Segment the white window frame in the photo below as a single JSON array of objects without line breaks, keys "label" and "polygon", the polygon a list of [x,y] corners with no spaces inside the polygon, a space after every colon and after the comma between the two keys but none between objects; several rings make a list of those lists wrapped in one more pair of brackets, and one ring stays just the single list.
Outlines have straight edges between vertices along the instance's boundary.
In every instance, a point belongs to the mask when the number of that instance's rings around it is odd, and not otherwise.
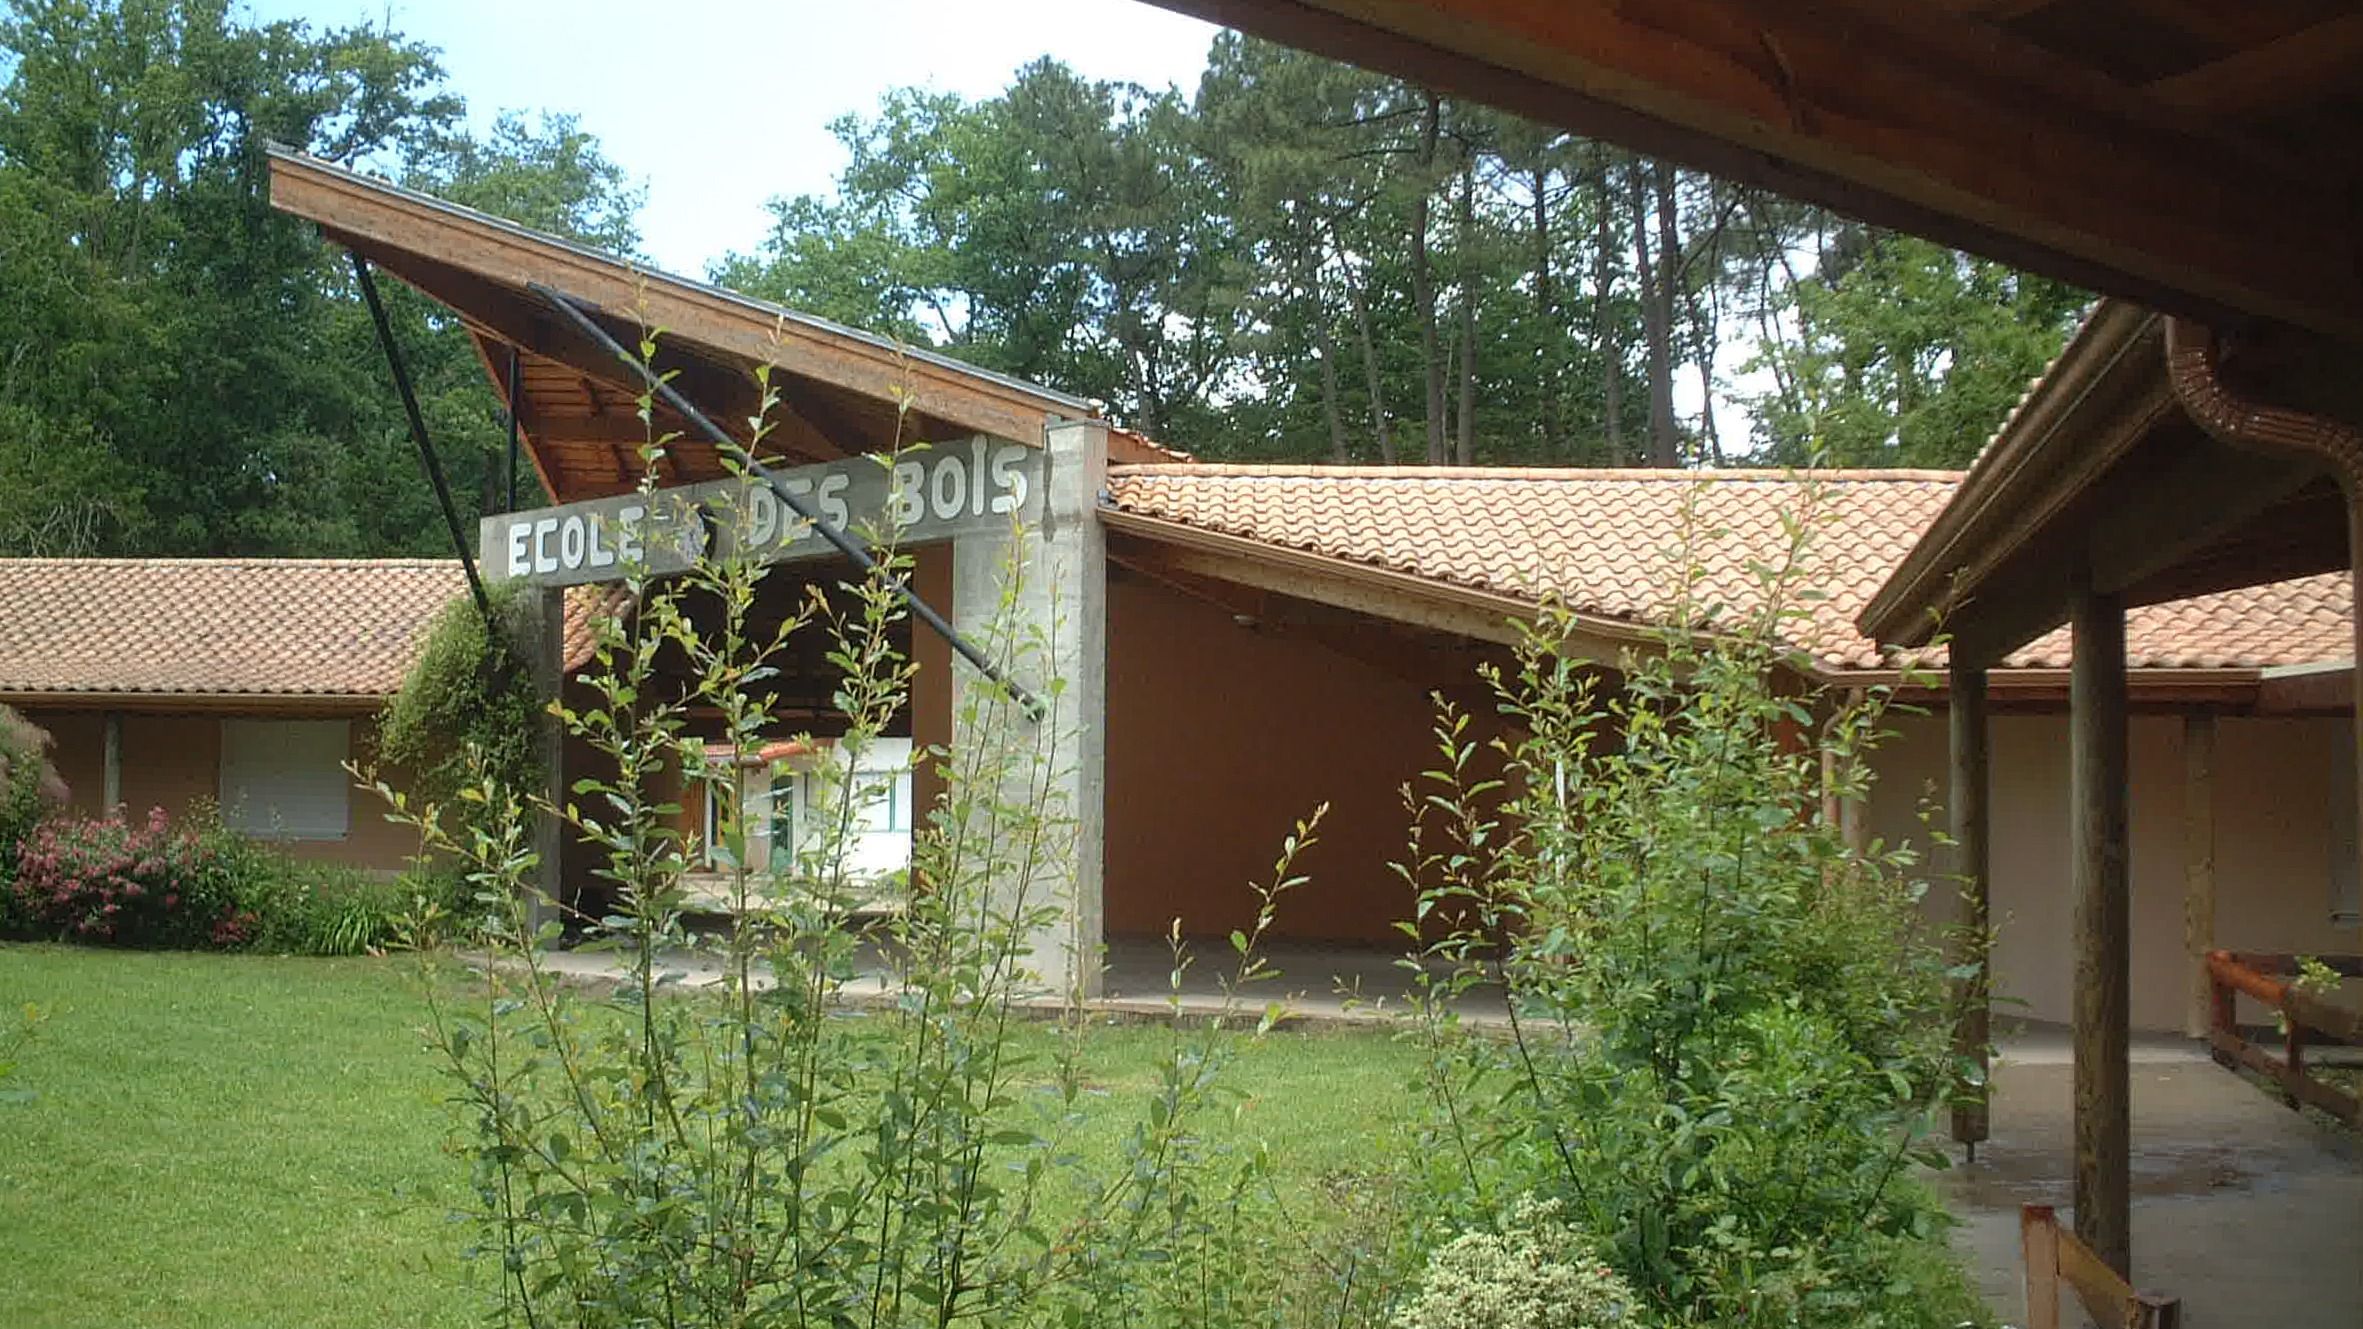
[{"label": "white window frame", "polygon": [[351,721],[347,719],[235,718],[221,720],[217,794],[224,826],[257,839],[278,841],[337,842],[350,837],[352,778],[343,765],[351,758]]}]

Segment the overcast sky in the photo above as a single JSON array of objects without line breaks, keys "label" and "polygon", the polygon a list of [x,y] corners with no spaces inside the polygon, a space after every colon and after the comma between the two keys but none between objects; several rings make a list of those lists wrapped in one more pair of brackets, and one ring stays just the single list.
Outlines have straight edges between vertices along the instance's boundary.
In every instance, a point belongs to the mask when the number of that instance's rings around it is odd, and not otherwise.
[{"label": "overcast sky", "polygon": [[448,78],[481,126],[506,109],[573,112],[621,166],[648,189],[641,220],[644,248],[658,267],[696,277],[727,250],[753,248],[769,230],[765,202],[775,195],[825,191],[845,158],[826,126],[846,111],[870,112],[890,87],[917,85],[979,97],[1000,91],[1020,65],[1048,53],[1091,77],[1194,89],[1214,27],[1130,0],[678,0],[272,0],[243,0],[256,19],[303,18],[321,26],[390,22],[398,32],[441,48]]}]

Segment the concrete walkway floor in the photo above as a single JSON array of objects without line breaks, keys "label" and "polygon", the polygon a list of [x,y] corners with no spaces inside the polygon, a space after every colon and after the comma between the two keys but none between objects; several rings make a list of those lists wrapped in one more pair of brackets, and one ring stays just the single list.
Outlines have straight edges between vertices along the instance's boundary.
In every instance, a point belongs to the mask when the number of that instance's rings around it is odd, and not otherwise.
[{"label": "concrete walkway floor", "polygon": [[[1236,1010],[1252,1017],[1276,1001],[1292,1023],[1391,1025],[1409,1006],[1416,980],[1393,955],[1368,947],[1278,944],[1262,952],[1271,974],[1242,989]],[[1089,1005],[1096,1013],[1139,1018],[1169,1015],[1175,1009],[1172,952],[1163,942],[1118,941],[1107,946],[1102,996]],[[1237,959],[1221,940],[1191,943],[1192,962],[1183,972],[1178,996],[1181,1013],[1200,1017],[1220,1013],[1226,1004],[1222,985],[1236,973]],[[625,972],[625,963],[615,951],[550,951],[545,962],[554,973],[583,982],[613,981]],[[723,973],[719,957],[711,951],[688,951],[667,956],[664,968],[690,987],[719,983]],[[847,999],[857,1002],[886,999],[890,968],[883,954],[866,953],[858,976],[846,986]],[[1456,1004],[1464,1020],[1482,1025],[1504,1020],[1498,986],[1486,985],[1467,992]],[[1046,998],[1040,1005],[1055,1007],[1056,998]]]},{"label": "concrete walkway floor", "polygon": [[[2300,1115],[2208,1058],[2196,1043],[2177,1038],[2136,1041],[2132,1059],[2132,1247],[2136,1287],[2182,1299],[2186,1329],[2257,1325],[2281,1329],[2359,1329],[2363,1315],[2363,1140],[2323,1121]],[[2010,1324],[2026,1324],[2019,1239],[2019,1205],[2052,1203],[2065,1223],[2071,1216],[2072,1069],[2064,1036],[2042,1030],[2007,1041],[1994,1074],[1993,1138],[1979,1148],[1977,1161],[1938,1175],[1936,1183],[1964,1224],[1954,1236],[1989,1304]],[[2071,1304],[2063,1304],[2064,1324],[2083,1323]]]}]

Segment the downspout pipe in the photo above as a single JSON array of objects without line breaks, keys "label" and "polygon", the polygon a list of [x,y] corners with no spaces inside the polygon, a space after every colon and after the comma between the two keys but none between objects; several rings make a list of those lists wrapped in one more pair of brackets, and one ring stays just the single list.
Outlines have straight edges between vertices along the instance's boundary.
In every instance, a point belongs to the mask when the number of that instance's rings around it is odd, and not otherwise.
[{"label": "downspout pipe", "polygon": [[[2353,423],[2245,396],[2225,382],[2222,375],[2223,341],[2213,328],[2178,316],[2167,320],[2165,341],[2168,375],[2173,395],[2188,415],[2209,435],[2230,446],[2317,462],[2330,468],[2346,500],[2351,591],[2357,603],[2353,629],[2359,682],[2363,680],[2363,430]],[[2353,742],[2358,772],[2359,816],[2363,816],[2363,735]]]}]

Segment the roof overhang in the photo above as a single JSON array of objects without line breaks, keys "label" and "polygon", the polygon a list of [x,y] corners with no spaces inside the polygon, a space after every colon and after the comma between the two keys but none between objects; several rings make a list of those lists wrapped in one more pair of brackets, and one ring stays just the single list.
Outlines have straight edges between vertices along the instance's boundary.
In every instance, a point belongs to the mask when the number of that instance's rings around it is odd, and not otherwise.
[{"label": "roof overhang", "polygon": [[2363,265],[2358,265],[2353,88],[2363,53],[2363,18],[2294,12],[2222,13],[2207,5],[2127,8],[2088,0],[1854,0],[1808,6],[1771,0],[1694,0],[1641,4],[1593,0],[1157,0],[1153,2],[1623,145],[2161,308],[2213,320],[2234,310],[2267,315],[2350,339],[2363,338]]},{"label": "roof overhang", "polygon": [[[2073,567],[2090,566],[2094,588],[2136,606],[2339,569],[2346,565],[2345,509],[2336,480],[2325,466],[2228,446],[2211,437],[2175,402],[2167,371],[2161,318],[2113,300],[2097,307],[1968,474],[1955,496],[1858,618],[1866,633],[1890,646],[1921,646],[1943,635],[1968,659],[1992,660],[2066,621]],[[2267,336],[2255,340],[2239,369],[2249,377],[2279,385],[2309,373],[2300,344],[2320,338]]]},{"label": "roof overhang", "polygon": [[87,689],[71,690],[0,690],[0,703],[26,711],[241,714],[315,716],[364,716],[377,714],[391,698],[386,695],[247,692],[182,692]]},{"label": "roof overhang", "polygon": [[[526,447],[546,487],[558,502],[627,491],[641,480],[640,448],[651,431],[637,414],[643,387],[631,371],[562,320],[529,288],[538,282],[588,306],[606,331],[627,347],[639,344],[644,329],[660,330],[656,363],[701,410],[744,443],[753,441],[749,421],[762,415],[769,428],[757,455],[806,462],[979,433],[1040,447],[1050,423],[1101,415],[1092,402],[599,252],[294,152],[273,148],[270,157],[272,206],[316,224],[322,234],[449,308],[468,329],[495,389],[505,392],[511,350],[518,356]],[[661,479],[669,484],[719,478],[726,470],[717,450],[660,407],[654,429],[686,434],[668,447]],[[1127,459],[1172,456],[1126,434],[1110,444]],[[774,400],[767,405],[755,374],[768,366]]]}]

